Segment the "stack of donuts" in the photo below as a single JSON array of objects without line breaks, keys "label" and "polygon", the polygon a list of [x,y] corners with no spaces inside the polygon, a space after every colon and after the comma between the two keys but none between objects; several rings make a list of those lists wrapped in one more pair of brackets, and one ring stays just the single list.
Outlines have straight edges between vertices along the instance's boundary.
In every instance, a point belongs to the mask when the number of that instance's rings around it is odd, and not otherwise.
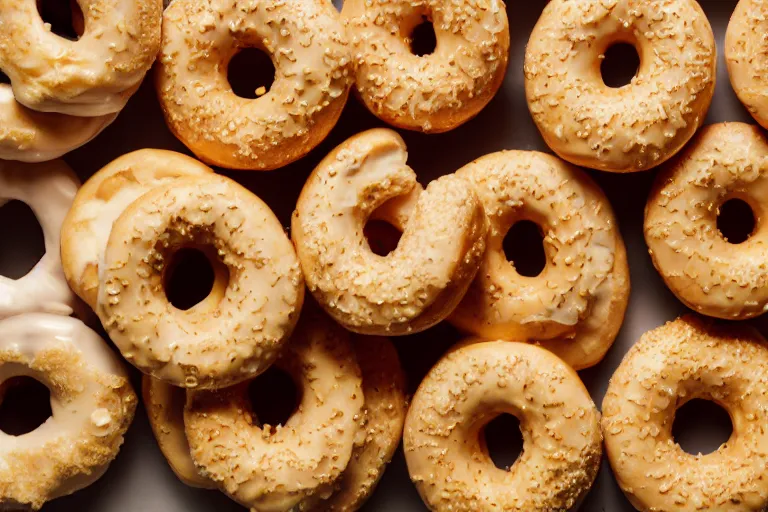
[{"label": "stack of donuts", "polygon": [[[427,508],[439,512],[577,510],[596,479],[604,449],[618,483],[633,506],[642,511],[768,511],[768,343],[754,328],[736,323],[768,312],[768,250],[762,213],[768,192],[768,140],[762,128],[738,122],[702,126],[714,94],[717,51],[710,23],[696,0],[549,0],[530,36],[521,73],[530,114],[552,154],[527,150],[491,152],[424,185],[409,164],[407,144],[398,129],[430,134],[450,131],[470,121],[492,100],[506,75],[511,45],[506,7],[501,0],[346,0],[340,12],[327,0],[81,0],[71,2],[75,39],[54,34],[33,0],[0,0],[0,68],[11,83],[0,85],[0,206],[13,199],[28,203],[43,228],[46,254],[21,280],[0,277],[0,402],[19,378],[35,378],[50,390],[52,416],[34,431],[16,437],[0,432],[0,509],[39,509],[50,500],[73,493],[100,478],[118,453],[138,403],[125,362],[141,373],[142,399],[158,446],[177,478],[189,486],[219,490],[251,511],[358,511],[372,494],[402,440],[409,475]],[[620,332],[631,293],[627,253],[611,203],[586,169],[615,174],[659,170],[646,205],[643,229],[651,260],[671,292],[694,312],[650,331],[631,348],[611,379],[600,412],[576,371],[600,364]],[[60,157],[94,139],[121,111],[154,64],[154,88],[168,128],[194,156],[149,147],[121,155],[81,182]],[[724,49],[732,87],[761,127],[768,128],[768,1],[740,0],[728,27]],[[330,134],[352,92],[371,114],[390,126],[358,132],[332,149],[307,176],[287,228],[262,198],[238,182],[244,171],[274,171],[306,156]],[[716,402],[729,412],[735,431],[728,441],[709,456],[686,454],[671,434],[676,410],[696,397]],[[444,322],[454,326],[465,338],[442,355],[410,397],[395,339],[424,331]],[[258,416],[249,386],[272,368],[286,373],[299,391],[290,418],[275,425]],[[249,99],[236,95],[226,75],[229,62],[246,47],[267,52],[275,66],[275,81]],[[212,270],[212,284],[205,298],[185,309],[170,300],[170,278],[189,250],[200,253]],[[520,222],[534,223],[542,234],[545,266],[537,275],[526,276],[505,256],[505,236]],[[496,467],[484,438],[487,424],[505,413],[519,418],[524,450],[509,468]],[[599,63],[617,42],[635,46],[640,68],[627,86],[611,88],[602,79]],[[730,240],[717,228],[720,209],[731,199],[746,202],[757,221],[745,241]],[[435,28],[435,51],[418,56],[412,47],[414,29],[426,20]],[[369,222],[388,224],[401,235],[392,245]]]}]

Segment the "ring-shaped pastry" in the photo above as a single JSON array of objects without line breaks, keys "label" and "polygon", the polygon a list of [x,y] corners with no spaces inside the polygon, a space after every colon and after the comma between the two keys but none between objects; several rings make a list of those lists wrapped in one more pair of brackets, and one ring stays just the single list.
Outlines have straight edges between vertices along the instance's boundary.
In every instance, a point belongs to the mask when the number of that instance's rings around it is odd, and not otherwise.
[{"label": "ring-shaped pastry", "polygon": [[739,0],[728,24],[725,39],[725,57],[731,84],[739,99],[762,127],[768,127],[768,57],[768,42],[762,35],[768,31],[768,3],[762,0]]}]

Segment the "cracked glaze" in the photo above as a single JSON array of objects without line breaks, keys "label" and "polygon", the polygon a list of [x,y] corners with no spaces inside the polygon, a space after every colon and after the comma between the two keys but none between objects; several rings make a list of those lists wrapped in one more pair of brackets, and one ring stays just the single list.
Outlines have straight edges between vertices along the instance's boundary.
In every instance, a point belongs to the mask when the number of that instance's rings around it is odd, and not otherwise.
[{"label": "cracked glaze", "polygon": [[[577,165],[613,172],[629,172],[645,170],[658,165],[677,153],[703,123],[713,95],[715,83],[716,49],[711,27],[697,0],[553,0],[547,4],[528,42],[525,59],[525,85],[529,108],[536,124],[549,147],[562,158]],[[640,59],[640,68],[630,84],[620,88],[609,88],[602,80],[600,65],[606,50],[614,44],[623,42],[636,46]]]}]

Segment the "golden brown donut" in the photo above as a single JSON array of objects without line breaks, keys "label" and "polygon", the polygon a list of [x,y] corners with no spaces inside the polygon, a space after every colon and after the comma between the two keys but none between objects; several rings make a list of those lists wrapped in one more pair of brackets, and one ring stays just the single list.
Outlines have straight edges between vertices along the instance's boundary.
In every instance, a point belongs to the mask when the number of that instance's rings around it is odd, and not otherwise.
[{"label": "golden brown donut", "polygon": [[[450,317],[450,321],[465,332],[488,339],[503,339],[535,342],[552,351],[576,369],[588,367],[600,361],[612,344],[622,324],[629,297],[629,271],[624,244],[609,201],[597,185],[582,171],[550,155],[528,151],[504,151],[483,156],[455,173],[472,183],[484,206],[490,225],[487,246],[479,271],[463,300]],[[522,219],[536,222],[543,235],[546,266],[538,277],[521,276],[505,255],[503,243],[509,229]]]},{"label": "golden brown donut", "polygon": [[[292,331],[302,305],[304,285],[295,251],[274,213],[256,196],[232,180],[213,174],[204,177],[180,179],[146,193],[128,206],[113,224],[100,272],[97,312],[104,327],[125,358],[142,371],[176,386],[212,388],[235,384],[263,372],[274,360]],[[175,253],[182,248],[195,248],[207,255],[215,273],[213,288],[206,299],[186,311],[175,308],[165,294],[166,270],[172,266]]]},{"label": "golden brown donut", "polygon": [[[574,164],[610,172],[631,172],[645,170],[658,165],[677,153],[703,123],[713,95],[715,85],[716,47],[711,27],[697,0],[552,0],[547,4],[530,37],[525,54],[525,86],[529,109],[538,128],[549,147],[562,158]],[[600,66],[606,50],[616,43],[627,43],[635,47],[640,57],[640,67],[629,85],[618,88],[607,87],[602,79]]]},{"label": "golden brown donut", "polygon": [[[417,390],[406,418],[404,437],[404,449],[410,475],[427,507],[435,512],[563,511],[575,508],[591,487],[599,469],[601,457],[601,436],[598,411],[576,372],[550,352],[532,345],[503,341],[468,343],[453,349],[432,368]],[[523,449],[519,458],[507,471],[496,467],[490,457],[484,439],[484,428],[491,420],[504,413],[518,416],[523,439]]]},{"label": "golden brown donut", "polygon": [[0,321],[0,385],[16,377],[30,377],[45,385],[50,391],[52,416],[36,429],[22,436],[12,436],[0,431],[0,510],[39,509],[50,500],[70,494],[90,485],[101,477],[117,454],[123,442],[123,437],[133,419],[137,400],[122,363],[100,337],[78,320],[66,316],[32,313]]},{"label": "golden brown donut", "polygon": [[[765,469],[768,464],[768,433],[765,428],[768,417],[765,405],[768,401],[768,346],[760,334],[748,327],[718,325],[689,315],[648,332],[632,347],[611,379],[602,407],[606,451],[617,481],[627,497],[638,510],[660,512],[714,511],[745,512],[762,511],[768,509],[768,482],[765,478]],[[713,401],[728,411],[733,425],[733,435],[716,451],[706,455],[685,453],[672,437],[672,428],[676,410],[688,401],[695,398]]]},{"label": "golden brown donut", "polygon": [[306,499],[311,501],[328,492],[347,466],[353,453],[363,406],[360,370],[346,332],[319,313],[304,314],[295,333],[275,364],[292,377],[301,396],[297,409],[283,426],[260,425],[251,411],[247,382],[219,390],[188,390],[184,414],[185,428],[193,460],[203,475],[216,483],[221,490],[246,507],[263,512],[278,512],[301,509]]},{"label": "golden brown donut", "polygon": [[[768,270],[764,261],[768,244],[768,226],[764,224],[765,199],[768,195],[768,140],[758,127],[740,123],[723,123],[705,127],[678,159],[673,161],[658,175],[645,209],[645,238],[654,264],[669,288],[684,303],[700,313],[726,319],[746,319],[762,314],[768,309]],[[744,200],[752,208],[756,221],[754,232],[745,242],[735,245],[728,242],[716,227],[721,205],[733,198]]]},{"label": "golden brown donut", "polygon": [[118,113],[138,87],[154,61],[160,46],[162,0],[78,0],[84,19],[84,32],[77,41],[71,41],[53,33],[38,12],[37,0],[0,0],[0,67],[10,78],[16,100],[33,110],[89,117]]},{"label": "golden brown donut", "polygon": [[61,252],[63,268],[70,286],[92,309],[96,310],[99,281],[99,265],[103,258],[113,223],[131,203],[154,188],[165,185],[183,177],[204,176],[213,172],[210,168],[188,156],[170,151],[151,149],[142,149],[119,157],[94,174],[79,190],[61,229]]},{"label": "golden brown donut", "polygon": [[768,43],[763,36],[768,29],[768,3],[764,0],[740,0],[736,6],[727,28],[725,39],[725,58],[732,86],[738,97],[757,122],[764,127],[768,127],[768,57]]},{"label": "golden brown donut", "polygon": [[[444,132],[457,127],[477,115],[496,94],[505,76],[509,51],[509,29],[505,4],[500,0],[451,1],[447,0],[345,0],[341,14],[346,20],[357,66],[356,87],[360,99],[373,114],[393,126],[430,133]],[[413,30],[426,18],[433,24],[437,44],[433,53],[422,56],[415,55],[411,48]]]},{"label": "golden brown donut", "polygon": [[[443,320],[457,305],[476,273],[484,250],[487,221],[481,204],[469,183],[451,174],[435,180],[421,193],[414,171],[406,165],[407,153],[404,140],[392,130],[374,129],[356,135],[335,148],[316,168],[305,183],[292,218],[292,236],[309,289],[323,308],[347,329],[360,333],[397,335],[418,332]],[[384,258],[373,253],[363,234],[365,224],[376,209],[392,198],[418,193],[417,202],[404,227],[404,233],[396,249]],[[394,225],[404,217],[395,202],[388,213]]]},{"label": "golden brown donut", "polygon": [[[233,169],[269,170],[283,166],[302,157],[323,140],[336,123],[346,102],[353,75],[352,53],[348,46],[345,30],[332,4],[325,0],[266,0],[259,2],[222,2],[214,0],[174,0],[164,12],[162,49],[157,76],[158,94],[168,125],[177,137],[205,162]],[[275,68],[275,80],[267,93],[254,100],[236,96],[227,80],[228,63],[241,49],[255,47],[270,55]]]}]

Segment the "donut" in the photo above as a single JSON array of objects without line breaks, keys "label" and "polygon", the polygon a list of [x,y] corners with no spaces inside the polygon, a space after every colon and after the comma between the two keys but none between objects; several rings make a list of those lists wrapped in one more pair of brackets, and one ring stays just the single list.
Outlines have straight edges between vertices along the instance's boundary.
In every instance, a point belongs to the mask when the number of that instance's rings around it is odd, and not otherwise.
[{"label": "donut", "polygon": [[[335,320],[351,331],[363,334],[398,335],[421,331],[446,318],[458,303],[477,272],[485,246],[487,223],[480,200],[466,181],[450,174],[433,181],[419,197],[396,249],[384,258],[373,253],[364,236],[363,229],[372,212],[388,200],[420,190],[413,170],[406,165],[407,153],[405,143],[399,135],[389,129],[373,129],[354,136],[335,148],[315,169],[305,183],[292,218],[292,236],[309,289],[320,304]],[[389,212],[393,223],[398,223],[397,204]]]},{"label": "donut", "polygon": [[725,57],[731,84],[739,99],[758,123],[764,127],[768,127],[768,77],[768,59],[764,58],[768,50],[768,42],[764,41],[762,35],[768,28],[768,4],[763,0],[740,0],[736,6],[727,28],[725,39]]},{"label": "donut", "polygon": [[[526,48],[524,68],[526,95],[530,112],[547,145],[561,158],[577,165],[610,172],[631,172],[645,170],[661,164],[679,151],[703,123],[713,95],[716,76],[716,48],[712,29],[697,0],[553,0],[548,3],[533,30]],[[639,68],[631,83],[619,88],[608,87],[602,80],[600,65],[608,48],[618,43],[627,43],[635,47],[640,58]]]},{"label": "donut", "polygon": [[108,127],[115,118],[116,114],[94,117],[77,117],[51,113],[36,112],[25,107],[16,101],[11,86],[0,83],[0,124],[3,128],[0,132],[0,159],[28,162],[42,162],[57,158],[87,143]]},{"label": "donut", "polygon": [[[232,385],[257,375],[269,367],[290,335],[302,306],[304,284],[295,251],[276,216],[257,196],[228,178],[211,174],[205,177],[180,179],[149,191],[129,205],[113,223],[100,272],[97,312],[102,324],[125,358],[143,372],[177,386],[191,388],[212,388]],[[182,248],[197,249],[207,256],[216,275],[209,297],[187,311],[178,309],[169,302],[165,292],[166,269],[173,267],[174,255]]]},{"label": "donut", "polygon": [[186,392],[184,388],[173,386],[145,374],[142,378],[142,396],[151,428],[160,449],[172,470],[181,481],[188,486],[209,489],[216,489],[215,483],[202,476],[195,466],[190,454],[189,444],[184,429],[184,408],[186,400]]},{"label": "donut", "polygon": [[[404,450],[409,473],[427,507],[432,511],[477,512],[506,510],[533,511],[571,510],[575,508],[591,487],[600,466],[602,440],[597,409],[575,371],[550,352],[534,345],[503,341],[464,344],[450,351],[430,370],[415,394],[406,418],[404,437]],[[507,471],[497,468],[489,456],[483,428],[492,420],[504,412],[519,417],[524,447],[519,458]]]},{"label": "donut", "polygon": [[252,412],[247,382],[219,390],[187,389],[187,402],[184,413],[185,428],[193,459],[203,476],[212,480],[229,496],[246,507],[264,512],[302,509],[304,501],[326,493],[348,465],[354,448],[363,409],[363,394],[360,371],[347,335],[342,329],[320,315],[312,312],[303,316],[292,339],[274,364],[293,378],[300,395],[296,410],[283,426],[260,425]]},{"label": "donut", "polygon": [[[370,112],[385,122],[399,128],[434,133],[444,132],[455,128],[476,116],[492,99],[501,85],[506,73],[510,45],[509,28],[504,2],[500,0],[451,1],[447,0],[345,0],[341,14],[346,20],[357,66],[355,87],[359,97]],[[414,54],[411,47],[414,29],[425,20],[432,23],[436,39],[436,46],[432,54],[421,56]]]},{"label": "donut", "polygon": [[[705,127],[681,156],[663,169],[651,190],[645,210],[644,234],[653,263],[670,289],[683,303],[700,313],[725,319],[744,319],[757,316],[768,310],[768,271],[765,264],[765,254],[768,243],[768,231],[762,220],[764,199],[768,193],[768,140],[758,127],[739,123],[723,123]],[[721,206],[730,199],[741,199],[752,208],[757,222],[754,230],[747,240],[737,245],[728,242],[718,229],[717,222]]]},{"label": "donut", "polygon": [[16,100],[31,109],[43,112],[56,112],[75,116],[90,117],[102,116],[119,112],[137,89],[154,61],[160,46],[162,0],[77,0],[84,16],[83,35],[76,41],[71,41],[53,33],[40,16],[36,0],[6,1],[0,11],[0,68],[10,79]]},{"label": "donut", "polygon": [[28,205],[35,215],[42,229],[45,246],[45,254],[29,273],[17,281],[0,275],[0,319],[21,314],[34,312],[70,315],[78,308],[77,297],[68,287],[62,268],[59,249],[61,227],[80,185],[79,181],[67,164],[60,160],[43,163],[30,164],[0,161],[0,207],[11,200],[18,200]]},{"label": "donut", "polygon": [[[637,510],[672,511],[726,510],[731,511],[759,511],[768,508],[768,483],[764,477],[768,456],[768,433],[765,429],[768,373],[768,348],[763,337],[752,328],[719,325],[688,315],[647,332],[628,352],[611,379],[602,406],[603,413],[602,426],[607,454],[617,482]],[[690,400],[697,398],[715,402],[729,412],[733,427],[732,436],[716,451],[706,455],[686,453],[673,439],[672,428],[676,410]]]},{"label": "donut", "polygon": [[[581,170],[549,155],[531,151],[503,151],[483,156],[459,170],[456,174],[472,183],[484,206],[490,225],[486,250],[477,275],[464,298],[450,317],[451,323],[469,334],[485,338],[535,342],[552,351],[577,370],[599,363],[612,344],[622,324],[628,301],[630,286],[626,251],[610,203],[598,186]],[[542,232],[546,264],[544,270],[536,277],[521,276],[505,255],[503,241],[508,232],[518,221],[534,221]]]},{"label": "donut", "polygon": [[79,190],[61,229],[61,257],[65,275],[70,286],[92,309],[96,309],[99,284],[99,265],[103,258],[113,223],[130,204],[144,194],[157,187],[168,184],[182,177],[203,177],[213,172],[210,168],[188,156],[170,151],[151,149],[142,149],[119,157],[94,174]]},{"label": "donut", "polygon": [[124,435],[133,419],[137,398],[120,361],[100,337],[78,320],[69,317],[39,313],[29,313],[0,321],[0,385],[18,377],[30,377],[44,384],[50,391],[52,416],[34,431],[17,437],[0,432],[0,508],[16,510],[20,508],[37,510],[50,500],[67,495],[90,485],[101,477],[118,453]]},{"label": "donut", "polygon": [[[163,38],[156,83],[159,98],[169,129],[204,162],[233,169],[266,170],[279,168],[302,157],[321,142],[335,125],[346,102],[353,77],[352,53],[348,45],[345,30],[333,5],[325,0],[265,0],[258,3],[220,2],[213,0],[174,0],[165,11],[163,19]],[[241,49],[255,47],[269,54],[275,67],[275,79],[268,92],[254,99],[237,97],[227,80],[228,63]]]}]

